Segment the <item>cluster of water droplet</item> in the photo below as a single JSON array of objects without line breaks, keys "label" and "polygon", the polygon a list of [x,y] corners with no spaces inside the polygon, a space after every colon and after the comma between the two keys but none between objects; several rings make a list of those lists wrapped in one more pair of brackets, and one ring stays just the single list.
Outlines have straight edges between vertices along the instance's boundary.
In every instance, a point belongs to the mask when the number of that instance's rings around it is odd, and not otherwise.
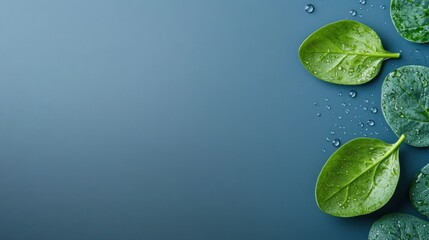
[{"label": "cluster of water droplet", "polygon": [[[355,9],[351,9],[349,12],[349,14],[353,17],[359,16],[361,19],[363,16],[363,14],[361,13],[358,14],[358,11]],[[358,1],[361,6],[359,8],[360,11],[362,11],[364,10],[364,6],[362,5],[366,5],[367,1],[368,0],[360,0]],[[374,4],[370,4],[370,7],[365,9],[367,13],[370,9],[374,8]],[[386,6],[384,5],[380,5],[380,9],[385,10],[386,8]]]},{"label": "cluster of water droplet", "polygon": [[[376,126],[376,122],[387,131],[391,130],[386,126],[384,126],[384,121],[382,121],[383,117],[379,113],[379,108],[376,106],[374,101],[370,101],[367,97],[362,99],[358,97],[358,92],[355,90],[350,90],[347,95],[340,92],[338,94],[339,99],[331,101],[327,98],[325,98],[321,101],[313,103],[317,110],[316,116],[319,118],[325,116],[331,119],[337,119],[333,125],[333,129],[329,130],[329,136],[325,138],[327,142],[334,147],[339,147],[343,141],[348,140],[357,136],[365,137],[380,134],[372,127]],[[326,153],[326,147],[321,150]],[[370,97],[374,97],[373,93]]]}]

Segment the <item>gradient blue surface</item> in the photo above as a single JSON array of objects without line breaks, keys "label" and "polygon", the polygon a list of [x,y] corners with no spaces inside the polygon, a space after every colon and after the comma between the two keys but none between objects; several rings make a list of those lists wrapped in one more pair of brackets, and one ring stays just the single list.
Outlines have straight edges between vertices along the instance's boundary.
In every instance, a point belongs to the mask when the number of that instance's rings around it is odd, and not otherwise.
[{"label": "gradient blue surface", "polygon": [[[335,112],[344,100],[359,108],[366,97],[378,107],[381,84],[386,74],[397,66],[408,64],[428,64],[429,46],[409,43],[397,34],[389,18],[389,9],[381,10],[380,5],[389,5],[389,1],[370,0],[363,6],[357,1],[314,0],[310,1],[202,0],[169,1],[165,0],[74,0],[0,1],[0,239],[10,240],[33,239],[149,239],[154,240],[177,239],[345,239],[366,239],[372,222],[385,213],[400,211],[417,214],[408,201],[407,193],[410,180],[417,171],[428,162],[427,150],[403,146],[401,150],[402,174],[397,192],[387,206],[373,214],[351,219],[334,218],[319,211],[314,200],[314,188],[317,176],[325,161],[335,149],[325,139],[335,127],[344,126],[350,132],[341,137],[342,143],[352,138],[356,122],[346,122],[352,116],[373,117],[377,124],[369,131],[385,141],[394,142],[397,136],[386,130],[381,113],[373,116],[366,111],[356,111],[339,119],[337,113],[323,110],[326,97]],[[355,19],[368,25],[377,31],[388,51],[403,51],[401,60],[387,60],[378,78],[370,83],[353,88],[328,84],[313,78],[300,64],[297,54],[300,43],[312,32],[325,24],[345,18]],[[352,101],[345,95],[352,89],[358,90],[358,97]],[[305,13],[304,6],[310,2],[315,5],[315,13]],[[348,12],[355,8],[363,17],[352,17]]]}]

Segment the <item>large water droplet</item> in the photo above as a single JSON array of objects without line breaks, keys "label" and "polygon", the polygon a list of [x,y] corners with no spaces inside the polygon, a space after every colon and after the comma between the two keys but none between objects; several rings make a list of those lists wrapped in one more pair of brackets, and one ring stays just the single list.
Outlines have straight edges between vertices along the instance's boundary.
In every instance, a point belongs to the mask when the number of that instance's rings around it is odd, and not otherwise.
[{"label": "large water droplet", "polygon": [[357,95],[357,91],[353,90],[352,89],[349,93],[349,95],[351,98],[355,98]]},{"label": "large water droplet", "polygon": [[367,123],[369,126],[374,126],[375,124],[376,123],[372,120],[368,120]]},{"label": "large water droplet", "polygon": [[337,138],[333,140],[332,143],[333,146],[336,147],[340,146],[341,143],[339,139],[337,139]]},{"label": "large water droplet", "polygon": [[350,15],[355,16],[357,15],[357,11],[355,10],[351,10],[349,11]]},{"label": "large water droplet", "polygon": [[307,13],[310,13],[314,12],[314,8],[315,9],[313,4],[307,4],[304,9]]},{"label": "large water droplet", "polygon": [[378,111],[379,110],[375,107],[372,107],[370,111],[374,114],[376,114]]}]

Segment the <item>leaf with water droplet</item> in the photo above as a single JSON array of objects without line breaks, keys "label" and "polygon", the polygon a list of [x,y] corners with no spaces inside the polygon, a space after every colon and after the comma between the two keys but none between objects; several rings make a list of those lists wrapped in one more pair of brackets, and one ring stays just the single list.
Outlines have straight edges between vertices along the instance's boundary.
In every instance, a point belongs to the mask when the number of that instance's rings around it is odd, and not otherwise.
[{"label": "leaf with water droplet", "polygon": [[382,85],[382,95],[381,104],[383,113],[387,122],[397,136],[404,134],[406,135],[405,142],[412,146],[421,147],[425,147],[429,146],[429,89],[424,85],[423,81],[429,81],[429,67],[410,65],[398,68],[387,76]]},{"label": "leaf with water droplet", "polygon": [[417,43],[425,43],[429,42],[429,30],[428,26],[429,10],[429,6],[426,1],[406,0],[391,0],[391,18],[398,33],[404,38],[409,41]]},{"label": "leaf with water droplet", "polygon": [[402,213],[394,213],[386,215],[375,221],[370,230],[368,238],[370,240],[393,240],[428,239],[429,233],[429,223],[411,215]]},{"label": "leaf with water droplet", "polygon": [[416,209],[423,215],[424,215],[429,218],[429,164],[428,164],[420,170],[420,171],[414,178],[411,185],[410,190],[410,194],[409,194],[411,202]]},{"label": "leaf with water droplet", "polygon": [[390,58],[399,58],[400,53],[392,53],[384,50],[380,39],[376,32],[369,27],[359,22],[348,20],[342,20],[325,26],[316,31],[307,38],[302,44],[299,49],[299,56],[304,67],[317,78],[332,83],[344,85],[356,85],[363,84],[373,79],[379,73],[383,60]]},{"label": "leaf with water droplet", "polygon": [[[377,139],[371,138],[357,138],[345,144],[332,154],[322,169],[316,184],[316,200],[317,204],[321,210],[331,215],[341,217],[350,217],[362,215],[370,213],[380,208],[386,204],[393,194],[397,185],[400,170],[399,165],[399,147],[405,137],[402,136],[395,144],[389,144]],[[357,200],[348,202],[349,199],[355,199]]]}]

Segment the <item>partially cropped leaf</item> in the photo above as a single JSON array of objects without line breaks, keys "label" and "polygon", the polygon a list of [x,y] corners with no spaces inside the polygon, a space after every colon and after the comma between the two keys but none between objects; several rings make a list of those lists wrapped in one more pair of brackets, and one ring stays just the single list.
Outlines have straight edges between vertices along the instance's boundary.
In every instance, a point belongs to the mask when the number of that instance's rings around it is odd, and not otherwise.
[{"label": "partially cropped leaf", "polygon": [[424,43],[429,42],[429,2],[426,0],[391,0],[391,18],[399,34],[407,40],[412,42],[419,43]]},{"label": "partially cropped leaf", "polygon": [[429,67],[411,65],[399,68],[387,75],[382,87],[382,99],[381,104],[384,116],[387,122],[394,132],[399,136],[405,133],[406,137],[405,142],[413,146],[420,147],[424,147],[429,146],[429,90],[428,86],[429,80]]},{"label": "partially cropped leaf", "polygon": [[318,205],[321,210],[331,215],[341,217],[351,217],[370,213],[380,208],[387,203],[393,194],[398,182],[400,169],[399,164],[399,147],[405,137],[403,136],[394,144],[389,144],[377,139],[367,138],[357,138],[347,143],[337,150],[328,160],[324,166],[318,178],[316,186],[316,200]]},{"label": "partially cropped leaf", "polygon": [[322,80],[332,83],[346,85],[357,85],[365,83],[373,79],[379,73],[383,60],[390,58],[398,58],[400,53],[392,53],[384,50],[380,39],[374,30],[363,24],[355,21],[347,20],[343,20],[325,26],[319,29],[309,36],[301,45],[299,51],[299,56],[302,63],[306,69],[316,77]]},{"label": "partially cropped leaf", "polygon": [[416,175],[411,185],[410,190],[410,198],[411,202],[416,209],[423,215],[424,215],[429,218],[429,164],[428,164]]},{"label": "partially cropped leaf", "polygon": [[408,214],[399,213],[395,213],[386,215],[374,222],[371,228],[368,239],[371,240],[409,240],[413,239],[422,240],[429,240],[429,223],[418,218]]}]

